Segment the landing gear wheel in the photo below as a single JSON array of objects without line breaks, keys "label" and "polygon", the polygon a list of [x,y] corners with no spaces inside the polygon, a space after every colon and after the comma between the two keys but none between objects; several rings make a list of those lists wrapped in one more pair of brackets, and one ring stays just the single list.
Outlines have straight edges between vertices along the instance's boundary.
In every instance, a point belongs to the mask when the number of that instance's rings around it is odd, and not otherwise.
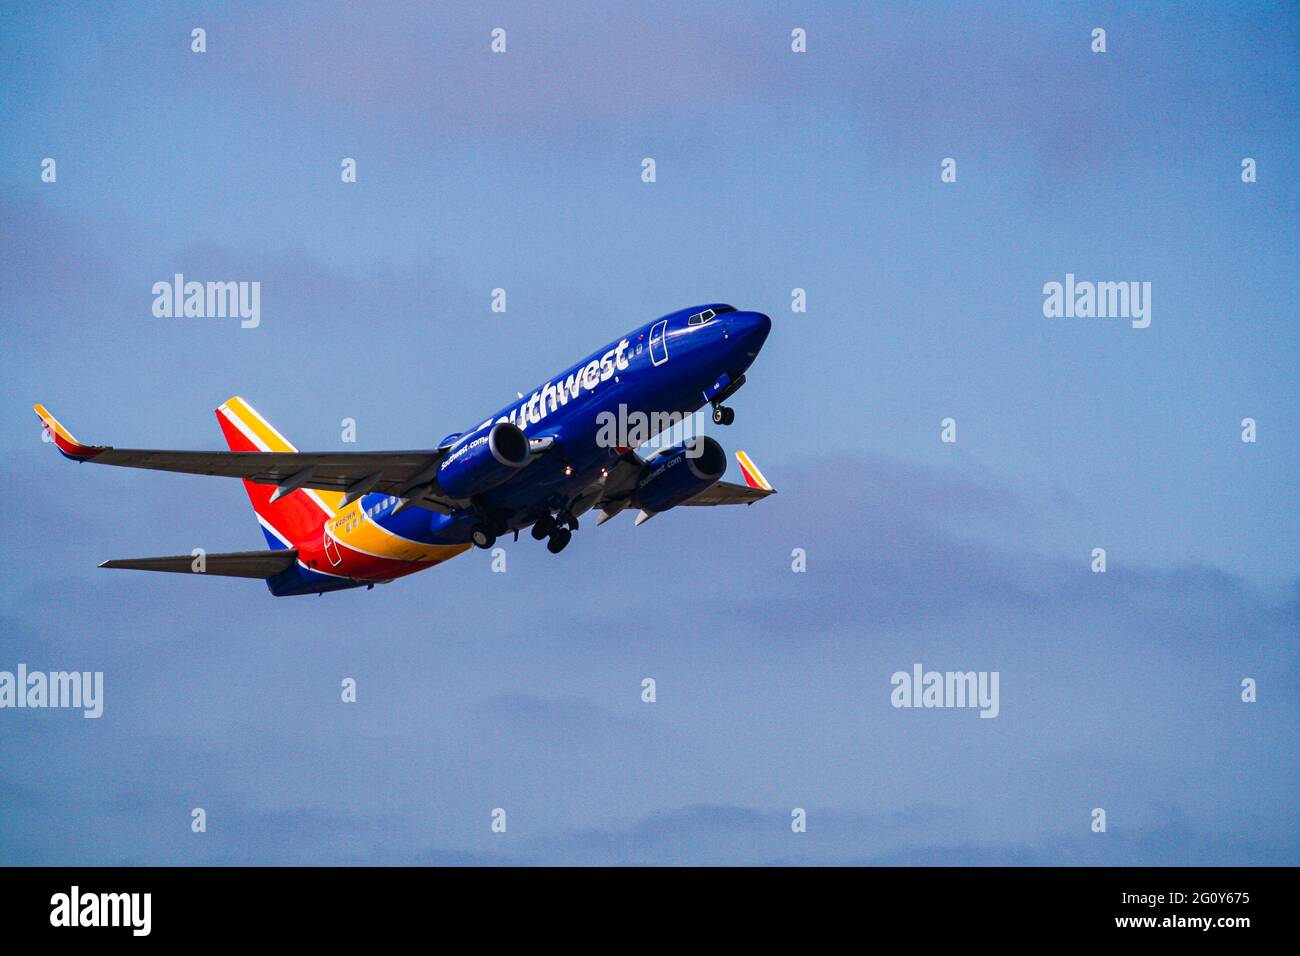
[{"label": "landing gear wheel", "polygon": [[551,535],[555,527],[554,520],[548,516],[535,522],[531,529],[531,534],[534,539],[539,541]]},{"label": "landing gear wheel", "polygon": [[558,554],[565,548],[571,539],[573,533],[565,528],[559,528],[551,534],[547,545],[548,551],[553,554]]},{"label": "landing gear wheel", "polygon": [[734,423],[735,414],[734,409],[720,405],[713,408],[712,419],[715,424],[725,426]]},{"label": "landing gear wheel", "polygon": [[471,531],[471,539],[474,545],[482,549],[489,549],[495,544],[496,536],[483,525],[476,525]]}]

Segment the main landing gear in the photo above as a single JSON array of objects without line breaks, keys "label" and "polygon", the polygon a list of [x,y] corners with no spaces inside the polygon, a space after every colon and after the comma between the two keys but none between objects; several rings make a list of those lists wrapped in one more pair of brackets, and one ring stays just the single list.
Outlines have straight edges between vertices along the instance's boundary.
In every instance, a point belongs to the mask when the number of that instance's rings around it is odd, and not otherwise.
[{"label": "main landing gear", "polygon": [[713,410],[712,417],[714,424],[723,426],[730,425],[734,422],[735,412],[732,408],[721,405],[715,405]]},{"label": "main landing gear", "polygon": [[536,540],[549,539],[547,545],[548,551],[553,554],[558,554],[567,546],[572,537],[572,531],[577,529],[578,525],[577,519],[570,515],[563,514],[555,517],[548,515],[534,523],[531,530],[532,537]]},{"label": "main landing gear", "polygon": [[557,528],[550,536],[547,545],[548,551],[553,554],[558,554],[565,548],[571,539],[572,533],[568,528]]}]

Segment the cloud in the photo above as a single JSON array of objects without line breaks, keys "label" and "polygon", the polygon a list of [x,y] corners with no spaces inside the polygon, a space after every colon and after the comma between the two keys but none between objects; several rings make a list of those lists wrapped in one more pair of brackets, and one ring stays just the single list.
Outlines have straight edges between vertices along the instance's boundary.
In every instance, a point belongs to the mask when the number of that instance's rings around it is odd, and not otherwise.
[{"label": "cloud", "polygon": [[[1105,58],[1087,53],[1088,21],[1001,9],[972,21],[913,5],[806,9],[810,54],[789,53],[790,11],[779,4],[653,12],[593,3],[556,11],[540,4],[454,17],[421,3],[373,12],[342,4],[128,12],[18,12],[8,155],[19,175],[0,193],[4,419],[0,478],[13,499],[0,552],[0,665],[104,670],[105,715],[0,711],[0,860],[23,862],[294,862],[1295,863],[1298,579],[1285,503],[1295,465],[1286,455],[1294,382],[1278,343],[1290,244],[1286,177],[1235,186],[1237,157],[1294,151],[1294,10],[1114,14]],[[356,420],[360,449],[432,444],[654,310],[720,296],[781,305],[795,284],[809,289],[811,312],[781,319],[725,442],[749,442],[782,493],[750,509],[676,509],[645,525],[587,520],[564,555],[508,540],[505,575],[480,552],[373,591],[276,601],[258,583],[96,570],[103,558],[264,546],[237,481],[74,466],[42,443],[29,404],[46,401],[82,439],[145,447],[220,448],[212,407],[239,391],[301,447],[340,448],[341,419]],[[1046,276],[1134,266],[1174,291],[1163,332],[1136,338],[1038,324],[1037,290]],[[175,274],[263,282],[261,328],[153,318],[150,286]],[[1001,716],[891,708],[888,677],[910,665],[1001,673]],[[962,446],[935,453],[938,409],[961,403]],[[962,186],[939,195],[937,159],[959,157]],[[1266,438],[1243,453],[1232,428],[1249,411]],[[1094,535],[1112,550],[1105,576],[1087,570]],[[59,184],[37,182],[36,159],[59,156]],[[654,189],[636,177],[643,155],[662,159]],[[510,313],[488,313],[488,291],[509,286]],[[489,54],[488,30],[507,27],[511,53]],[[343,155],[360,157],[359,183],[337,181]],[[189,28],[208,28],[209,53],[188,53]],[[209,833],[189,833],[191,807],[210,810]],[[809,809],[809,833],[789,833],[791,807]],[[1109,834],[1086,830],[1094,806],[1108,809]],[[508,835],[488,829],[495,807],[509,810]],[[342,678],[358,680],[357,704],[339,701]],[[1259,702],[1240,702],[1242,678],[1258,680]],[[641,702],[643,678],[657,680],[657,702]],[[793,549],[806,551],[808,573],[791,573]]]},{"label": "cloud", "polygon": [[[1084,563],[1017,550],[1015,539],[1051,506],[975,473],[872,461],[831,460],[785,471],[782,495],[744,513],[668,513],[655,533],[614,524],[574,541],[588,599],[574,603],[562,561],[524,543],[510,549],[510,572],[496,576],[472,557],[376,592],[274,602],[254,584],[111,574],[91,567],[108,542],[119,551],[174,497],[170,534],[228,535],[226,511],[244,513],[234,489],[218,509],[184,509],[185,495],[158,482],[159,496],[117,495],[114,522],[95,532],[96,547],[66,529],[95,527],[96,501],[76,493],[114,475],[66,466],[43,447],[7,460],[0,479],[53,502],[17,527],[13,543],[55,534],[57,559],[7,599],[0,662],[106,670],[106,716],[89,722],[56,712],[0,713],[7,762],[0,774],[0,855],[15,862],[285,862],[574,863],[1111,864],[1294,862],[1294,703],[1277,692],[1295,678],[1295,598],[1279,606],[1216,568],[1130,569],[1095,577]],[[991,722],[958,712],[901,712],[888,707],[888,673],[911,665],[1001,670],[1003,715]],[[1237,684],[1247,672],[1261,682],[1260,704],[1241,704]],[[358,677],[359,704],[338,704],[339,675]],[[1087,813],[1107,806],[1111,833],[1093,840]],[[809,572],[790,573],[788,551],[809,541]],[[209,834],[188,833],[190,807],[209,810]],[[809,809],[808,834],[789,832],[791,807]],[[489,832],[491,808],[509,809],[508,835]],[[658,702],[640,701],[640,679],[657,677]]]}]

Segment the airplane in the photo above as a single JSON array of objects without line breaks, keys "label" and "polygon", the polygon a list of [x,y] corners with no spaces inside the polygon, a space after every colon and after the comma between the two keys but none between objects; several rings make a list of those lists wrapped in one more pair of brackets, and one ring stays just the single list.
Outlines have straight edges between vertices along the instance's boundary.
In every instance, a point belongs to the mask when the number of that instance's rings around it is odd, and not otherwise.
[{"label": "airplane", "polygon": [[598,526],[631,506],[638,510],[636,525],[674,507],[752,504],[775,491],[745,452],[736,453],[745,485],[722,481],[727,455],[711,436],[695,435],[643,459],[634,449],[709,404],[714,424],[731,425],[735,411],[723,403],[737,392],[772,328],[769,316],[718,303],[672,312],[625,334],[467,431],[449,434],[432,449],[376,452],[300,452],[244,400],[235,396],[215,409],[229,451],[137,450],[82,444],[40,404],[33,406],[49,439],[65,457],[82,462],[242,479],[270,550],[109,560],[102,567],[263,579],[273,596],[316,594],[388,582],[441,563],[472,548],[491,549],[499,536],[527,529],[554,554],[564,550],[584,513],[598,509]]}]

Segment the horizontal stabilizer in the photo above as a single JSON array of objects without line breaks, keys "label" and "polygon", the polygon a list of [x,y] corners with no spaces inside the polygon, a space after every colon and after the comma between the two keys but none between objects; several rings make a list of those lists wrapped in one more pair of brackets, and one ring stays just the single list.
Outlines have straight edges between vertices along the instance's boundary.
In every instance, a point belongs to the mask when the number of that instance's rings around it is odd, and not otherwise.
[{"label": "horizontal stabilizer", "polygon": [[297,557],[297,550],[282,550],[203,554],[109,560],[101,563],[99,567],[126,569],[261,579],[272,578],[293,565]]}]

